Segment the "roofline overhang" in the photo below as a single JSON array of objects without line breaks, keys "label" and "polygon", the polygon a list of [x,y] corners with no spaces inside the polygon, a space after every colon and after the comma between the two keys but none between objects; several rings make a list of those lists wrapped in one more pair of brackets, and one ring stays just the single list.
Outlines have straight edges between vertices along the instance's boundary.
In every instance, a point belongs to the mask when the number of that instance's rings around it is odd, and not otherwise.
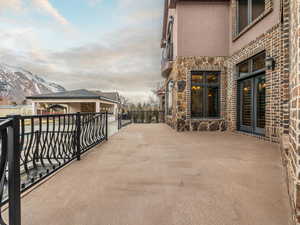
[{"label": "roofline overhang", "polygon": [[227,2],[230,0],[169,0],[169,2],[168,7],[172,9],[176,8],[177,3],[181,1],[191,1],[192,3],[192,1],[196,2],[194,1],[203,2]]},{"label": "roofline overhang", "polygon": [[89,100],[102,100],[107,101],[113,103],[120,104],[120,102],[118,101],[103,97],[99,96],[91,97],[52,97],[48,96],[50,97],[42,96],[41,97],[35,96],[29,96],[27,97],[26,98],[26,99],[35,100],[45,100],[49,99],[54,100],[61,100],[65,99],[66,100],[70,99],[74,100],[72,99]]}]

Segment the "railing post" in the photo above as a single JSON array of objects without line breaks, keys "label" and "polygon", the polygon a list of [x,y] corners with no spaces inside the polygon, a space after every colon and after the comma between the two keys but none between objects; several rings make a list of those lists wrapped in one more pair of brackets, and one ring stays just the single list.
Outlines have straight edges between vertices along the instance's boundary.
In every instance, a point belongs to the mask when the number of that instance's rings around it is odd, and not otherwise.
[{"label": "railing post", "polygon": [[108,138],[108,113],[106,110],[105,115],[105,131],[106,129],[105,134],[105,138],[107,142]]},{"label": "railing post", "polygon": [[20,188],[20,150],[21,152],[20,145],[20,115],[13,115],[12,125],[8,129],[8,144],[7,142],[8,150],[8,173],[9,179],[8,177],[9,211],[9,225],[21,225],[21,202],[20,197],[21,199]]},{"label": "railing post", "polygon": [[81,116],[80,112],[77,112],[76,117],[76,150],[77,160],[80,161],[81,159],[81,144],[80,140],[81,136]]}]

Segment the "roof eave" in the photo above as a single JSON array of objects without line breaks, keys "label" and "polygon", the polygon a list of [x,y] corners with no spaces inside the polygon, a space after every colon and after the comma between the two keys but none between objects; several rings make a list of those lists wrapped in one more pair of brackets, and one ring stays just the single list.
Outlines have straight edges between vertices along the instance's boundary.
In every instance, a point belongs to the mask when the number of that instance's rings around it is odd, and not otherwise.
[{"label": "roof eave", "polygon": [[103,97],[99,96],[89,97],[59,97],[43,96],[40,97],[36,96],[28,96],[30,97],[26,97],[26,99],[35,100],[47,100],[45,99],[54,100],[64,100],[62,99],[69,100],[79,99],[82,100],[92,100],[90,99],[97,100],[101,100],[110,102],[119,104],[120,102],[118,101]]}]

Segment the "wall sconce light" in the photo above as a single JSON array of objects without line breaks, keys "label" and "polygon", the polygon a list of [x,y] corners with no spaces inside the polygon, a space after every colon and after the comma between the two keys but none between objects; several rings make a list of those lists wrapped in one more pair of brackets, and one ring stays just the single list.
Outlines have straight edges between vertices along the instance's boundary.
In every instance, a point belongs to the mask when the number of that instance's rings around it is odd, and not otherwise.
[{"label": "wall sconce light", "polygon": [[269,70],[274,70],[276,65],[275,59],[269,56],[267,56],[266,59],[266,68]]},{"label": "wall sconce light", "polygon": [[172,89],[174,88],[174,81],[172,80],[170,81],[169,82],[169,88]]}]

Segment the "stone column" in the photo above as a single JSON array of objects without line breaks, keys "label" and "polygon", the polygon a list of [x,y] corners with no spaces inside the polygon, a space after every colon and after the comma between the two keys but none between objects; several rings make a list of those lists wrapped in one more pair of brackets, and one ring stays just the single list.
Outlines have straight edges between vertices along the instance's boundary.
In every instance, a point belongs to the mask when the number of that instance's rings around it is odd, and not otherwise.
[{"label": "stone column", "polygon": [[114,104],[114,115],[117,121],[118,117],[118,104]]},{"label": "stone column", "polygon": [[[290,63],[289,85],[290,89],[289,102],[290,109],[289,110],[289,133],[285,142],[282,138],[281,148],[282,147],[284,159],[287,169],[289,194],[292,201],[294,216],[296,219],[297,224],[300,224],[300,168],[299,161],[300,157],[299,153],[300,145],[300,100],[300,82],[299,78],[300,74],[299,62],[300,52],[300,25],[299,21],[300,15],[300,0],[294,0],[290,2],[290,25],[289,29],[290,41],[290,46],[289,56],[284,57],[289,57]],[[289,1],[285,0],[284,3],[288,5]]]}]

